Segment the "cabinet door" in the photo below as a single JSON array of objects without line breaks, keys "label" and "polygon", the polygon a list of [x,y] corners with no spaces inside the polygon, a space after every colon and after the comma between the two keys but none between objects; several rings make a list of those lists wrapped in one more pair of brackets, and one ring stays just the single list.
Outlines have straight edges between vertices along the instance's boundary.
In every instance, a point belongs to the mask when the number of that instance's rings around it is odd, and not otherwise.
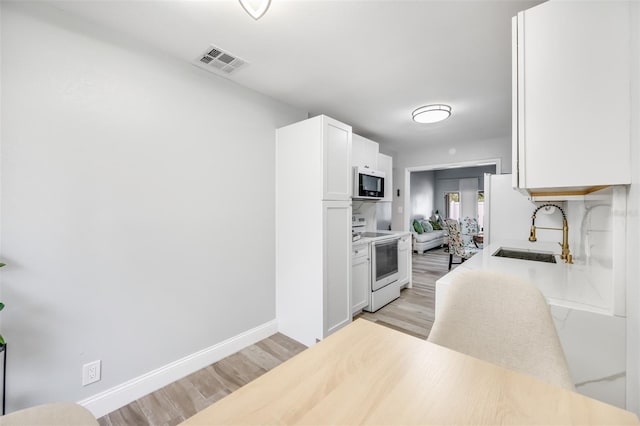
[{"label": "cabinet door", "polygon": [[404,236],[400,238],[398,246],[398,264],[399,276],[398,281],[399,285],[403,285],[409,283],[409,288],[411,285],[411,274],[412,270],[411,259],[411,236]]},{"label": "cabinet door", "polygon": [[519,13],[517,18],[516,47],[517,65],[514,69],[514,76],[517,80],[517,121],[513,123],[518,136],[517,152],[512,152],[518,163],[518,186],[524,188],[590,187],[595,185],[630,184],[630,125],[629,95],[630,91],[630,46],[629,2],[620,1],[576,2],[550,1]]},{"label": "cabinet door", "polygon": [[323,203],[323,317],[323,338],[351,322],[351,207],[350,202],[340,202],[330,201]]},{"label": "cabinet door", "polygon": [[381,201],[389,202],[393,202],[393,160],[390,156],[383,154],[378,154],[378,170],[385,172],[384,191],[384,197]]},{"label": "cabinet door", "polygon": [[378,170],[378,152],[379,148],[378,143],[355,134],[353,136],[353,149],[352,166],[357,167],[364,167],[376,170]]},{"label": "cabinet door", "polygon": [[351,195],[352,169],[351,165],[352,137],[351,127],[328,117],[323,117],[323,200],[350,200]]},{"label": "cabinet door", "polygon": [[370,266],[371,264],[367,246],[361,246],[353,249],[356,251],[362,251],[364,255],[358,255],[361,253],[356,253],[353,258],[352,269],[352,305],[351,310],[353,315],[364,308],[369,304],[369,297],[371,285],[370,281],[371,273]]}]

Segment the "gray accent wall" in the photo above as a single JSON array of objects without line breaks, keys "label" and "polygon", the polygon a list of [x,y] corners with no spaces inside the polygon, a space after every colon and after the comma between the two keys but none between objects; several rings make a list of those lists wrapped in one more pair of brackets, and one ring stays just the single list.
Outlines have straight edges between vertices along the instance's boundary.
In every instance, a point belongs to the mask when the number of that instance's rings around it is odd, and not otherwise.
[{"label": "gray accent wall", "polygon": [[434,171],[422,171],[420,172],[412,172],[410,175],[411,219],[418,217],[425,218],[429,218],[435,209],[434,205],[436,184]]},{"label": "gray accent wall", "polygon": [[490,166],[457,168],[429,171],[410,172],[411,206],[411,218],[418,217],[430,217],[434,210],[438,210],[444,218],[444,193],[449,192],[460,191],[460,179],[476,178],[478,181],[478,190],[484,190],[484,173],[495,173],[495,165]]},{"label": "gray accent wall", "polygon": [[[2,259],[7,265],[2,272],[2,333],[9,343],[7,394],[8,412],[48,401],[79,401],[245,332],[275,319],[275,129],[306,118],[308,114],[181,61],[151,55],[134,40],[76,19],[43,2],[1,2],[2,57],[2,151],[1,162],[2,198],[1,225]],[[97,359],[102,360],[102,381],[83,387],[81,383],[81,365]]]},{"label": "gray accent wall", "polygon": [[495,165],[490,166],[474,167],[459,168],[439,170],[435,171],[435,186],[434,197],[435,195],[434,205],[444,217],[445,208],[444,195],[447,192],[454,192],[459,191],[461,179],[478,178],[478,190],[484,190],[484,174],[487,173],[495,174]]}]

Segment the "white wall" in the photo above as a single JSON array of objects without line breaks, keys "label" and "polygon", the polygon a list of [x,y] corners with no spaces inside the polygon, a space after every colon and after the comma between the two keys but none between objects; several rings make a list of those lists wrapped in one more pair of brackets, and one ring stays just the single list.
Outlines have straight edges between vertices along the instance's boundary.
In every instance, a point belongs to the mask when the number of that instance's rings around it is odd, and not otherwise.
[{"label": "white wall", "polygon": [[632,11],[631,16],[632,46],[631,99],[632,103],[631,116],[631,162],[632,184],[629,188],[627,203],[627,316],[627,409],[631,410],[640,415],[640,266],[638,260],[640,234],[640,2],[631,2]]},{"label": "white wall", "polygon": [[433,171],[424,171],[411,173],[410,178],[411,217],[412,219],[417,216],[424,218],[429,218],[435,209],[434,205],[435,187],[435,175]]},{"label": "white wall", "polygon": [[408,230],[409,223],[404,224],[405,186],[405,170],[410,167],[436,166],[450,164],[493,159],[497,158],[501,160],[501,173],[511,173],[511,140],[509,135],[503,138],[479,141],[465,141],[455,146],[431,144],[425,143],[424,147],[403,150],[394,157],[394,168],[397,169],[395,182],[396,188],[400,189],[400,196],[394,197],[393,206],[393,214],[392,229],[397,230]]},{"label": "white wall", "polygon": [[[274,128],[306,118],[307,114],[189,65],[146,55],[134,41],[111,40],[113,35],[67,17],[44,3],[14,4],[2,2],[2,258],[9,264],[2,275],[2,295],[7,307],[3,313],[2,332],[10,343],[7,389],[8,411],[42,402],[82,399],[275,319],[274,250]],[[103,360],[103,381],[83,388],[81,384],[81,365],[97,358]]]}]

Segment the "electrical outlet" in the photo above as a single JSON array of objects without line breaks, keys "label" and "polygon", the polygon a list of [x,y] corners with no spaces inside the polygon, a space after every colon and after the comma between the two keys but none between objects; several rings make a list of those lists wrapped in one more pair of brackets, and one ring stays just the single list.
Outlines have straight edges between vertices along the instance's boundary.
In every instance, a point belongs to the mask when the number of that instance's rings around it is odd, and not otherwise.
[{"label": "electrical outlet", "polygon": [[92,383],[99,381],[101,378],[101,360],[97,360],[83,365],[82,372],[82,386],[86,386]]}]

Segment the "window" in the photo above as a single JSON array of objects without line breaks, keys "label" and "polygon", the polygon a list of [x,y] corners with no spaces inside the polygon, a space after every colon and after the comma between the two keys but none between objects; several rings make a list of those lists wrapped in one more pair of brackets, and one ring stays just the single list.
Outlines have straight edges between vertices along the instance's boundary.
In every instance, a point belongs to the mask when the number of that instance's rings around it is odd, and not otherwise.
[{"label": "window", "polygon": [[480,232],[481,231],[483,230],[484,218],[484,191],[478,191],[477,206],[478,224]]},{"label": "window", "polygon": [[445,217],[448,218],[458,220],[460,219],[460,192],[449,192],[445,194]]}]

